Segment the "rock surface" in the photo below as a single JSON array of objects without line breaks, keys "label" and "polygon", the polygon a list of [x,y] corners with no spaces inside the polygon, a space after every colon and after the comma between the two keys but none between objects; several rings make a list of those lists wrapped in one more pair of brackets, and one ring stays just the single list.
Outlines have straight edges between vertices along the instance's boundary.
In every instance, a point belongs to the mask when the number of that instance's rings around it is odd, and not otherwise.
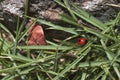
[{"label": "rock surface", "polygon": [[5,1],[1,2],[1,6],[3,13],[7,13],[6,12],[16,15],[17,15],[21,17],[22,17],[23,13],[24,13],[22,9],[23,7],[24,9],[25,1],[23,0],[3,0]]},{"label": "rock surface", "polygon": [[[62,9],[64,13],[64,10],[58,5],[53,1],[55,0],[29,0],[29,11],[28,9],[29,13],[27,14],[33,16],[31,17],[44,18],[44,14],[46,10],[49,10]],[[1,10],[0,15],[0,17],[1,19],[3,15],[6,15],[2,18],[4,19],[4,18],[7,14],[9,18],[11,14],[12,15],[16,16],[16,15],[20,17],[22,17],[24,13],[25,5],[25,0],[5,0],[1,2],[0,3],[0,12]],[[89,11],[95,11],[103,9],[108,9],[108,5],[107,7],[106,4],[117,3],[117,0],[68,0],[78,4],[84,9],[88,10]]]},{"label": "rock surface", "polygon": [[105,5],[108,4],[114,4],[118,2],[115,0],[91,0],[93,1],[89,0],[85,2],[84,2],[81,7],[84,9],[91,11],[94,11],[103,9],[107,9],[109,7]]}]

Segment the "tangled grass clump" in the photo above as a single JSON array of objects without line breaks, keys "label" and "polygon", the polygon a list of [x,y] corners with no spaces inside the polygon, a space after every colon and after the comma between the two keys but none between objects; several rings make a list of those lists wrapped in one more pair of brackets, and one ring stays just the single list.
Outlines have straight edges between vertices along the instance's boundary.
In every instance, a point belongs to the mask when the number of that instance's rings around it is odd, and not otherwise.
[{"label": "tangled grass clump", "polygon": [[[0,78],[3,80],[19,80],[17,79],[24,80],[89,80],[87,79],[94,80],[119,80],[120,78],[120,36],[119,32],[120,22],[120,12],[118,12],[118,14],[115,19],[105,23],[103,23],[96,18],[74,4],[71,3],[71,4],[67,2],[67,0],[62,1],[60,0],[55,0],[56,4],[57,3],[66,9],[69,13],[69,15],[63,14],[65,15],[60,15],[61,17],[61,21],[63,21],[65,25],[66,24],[71,26],[73,27],[66,27],[62,25],[53,23],[49,21],[34,18],[29,16],[25,16],[25,18],[28,18],[33,19],[37,22],[45,26],[49,26],[49,29],[56,30],[58,30],[62,32],[66,32],[72,35],[61,41],[60,39],[58,43],[56,43],[49,40],[46,41],[50,44],[48,45],[41,45],[31,46],[26,44],[27,42],[26,36],[27,36],[29,29],[26,28],[26,29],[22,31],[22,27],[24,27],[25,21],[24,19],[21,25],[17,24],[16,36],[13,36],[12,32],[10,32],[8,28],[1,23],[0,24]],[[76,43],[73,41],[79,37],[80,36],[84,37],[86,38],[88,42],[84,46],[80,46]],[[5,33],[9,34],[10,38],[10,41],[9,39],[5,37]],[[77,21],[82,20],[86,25],[82,24]],[[24,44],[26,45],[18,45],[22,42],[26,43]],[[25,51],[25,55],[20,53],[22,53],[22,51]],[[18,18],[18,22],[19,24],[19,20]]]}]

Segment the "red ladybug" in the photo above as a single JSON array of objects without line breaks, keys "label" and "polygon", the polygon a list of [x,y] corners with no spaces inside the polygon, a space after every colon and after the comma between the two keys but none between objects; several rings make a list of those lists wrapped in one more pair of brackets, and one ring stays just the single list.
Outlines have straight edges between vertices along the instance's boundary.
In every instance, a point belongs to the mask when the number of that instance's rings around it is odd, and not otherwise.
[{"label": "red ladybug", "polygon": [[79,37],[78,44],[78,45],[82,46],[86,44],[87,41],[86,38],[82,37],[80,39]]}]

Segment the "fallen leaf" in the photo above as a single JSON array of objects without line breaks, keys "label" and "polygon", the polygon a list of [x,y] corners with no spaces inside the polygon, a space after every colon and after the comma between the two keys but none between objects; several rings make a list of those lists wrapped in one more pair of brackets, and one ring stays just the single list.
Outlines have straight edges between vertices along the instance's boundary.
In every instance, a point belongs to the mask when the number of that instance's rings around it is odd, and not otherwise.
[{"label": "fallen leaf", "polygon": [[[42,26],[36,23],[37,24],[33,25],[31,30],[29,31],[28,36],[28,45],[46,45],[47,44],[44,33]],[[34,21],[35,20],[30,20],[27,25],[27,26],[31,25]]]}]

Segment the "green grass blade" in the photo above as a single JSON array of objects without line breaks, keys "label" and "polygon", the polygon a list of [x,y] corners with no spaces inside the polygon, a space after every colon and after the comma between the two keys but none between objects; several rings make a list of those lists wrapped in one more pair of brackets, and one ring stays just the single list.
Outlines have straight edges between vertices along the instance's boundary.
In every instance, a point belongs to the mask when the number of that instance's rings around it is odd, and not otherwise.
[{"label": "green grass blade", "polygon": [[65,7],[65,5],[59,0],[54,0],[54,1],[63,7]]},{"label": "green grass blade", "polygon": [[76,26],[80,26],[77,21],[76,21],[71,17],[67,15],[63,14],[59,15],[61,16],[61,20],[68,23],[73,25]]},{"label": "green grass blade", "polygon": [[75,9],[73,9],[74,14],[75,14],[86,21],[97,27],[102,30],[104,30],[108,27],[107,26],[103,24],[103,23],[93,16],[89,14],[82,9],[78,8],[76,5],[72,4]]},{"label": "green grass blade", "polygon": [[50,26],[51,29],[59,30],[67,32],[73,34],[77,35],[78,34],[75,30],[75,28],[70,28],[59,26],[61,25],[56,25],[48,21],[43,20],[39,20],[37,21],[41,23],[42,24],[46,24],[44,25]]},{"label": "green grass blade", "polygon": [[115,41],[117,41],[114,37],[104,34],[103,34],[99,31],[94,30],[90,28],[84,27],[84,29],[85,31],[93,34],[99,37],[100,38],[105,40],[106,38],[111,39]]},{"label": "green grass blade", "polygon": [[14,42],[15,40],[15,39],[12,33],[1,23],[0,24],[0,28],[9,33],[11,37],[13,40]]},{"label": "green grass blade", "polygon": [[32,49],[30,50],[34,49],[34,50],[36,49],[39,50],[37,49],[42,50],[68,50],[72,48],[73,47],[63,46],[58,46],[46,45],[42,45],[40,46],[18,46],[19,49]]},{"label": "green grass blade", "polygon": [[77,21],[77,17],[75,15],[71,10],[71,8],[68,2],[68,0],[64,0],[64,3],[69,12],[74,20]]},{"label": "green grass blade", "polygon": [[108,65],[110,62],[108,61],[93,61],[89,62],[86,62],[80,63],[78,67],[84,67],[82,68],[87,67],[98,67],[104,64]]}]

